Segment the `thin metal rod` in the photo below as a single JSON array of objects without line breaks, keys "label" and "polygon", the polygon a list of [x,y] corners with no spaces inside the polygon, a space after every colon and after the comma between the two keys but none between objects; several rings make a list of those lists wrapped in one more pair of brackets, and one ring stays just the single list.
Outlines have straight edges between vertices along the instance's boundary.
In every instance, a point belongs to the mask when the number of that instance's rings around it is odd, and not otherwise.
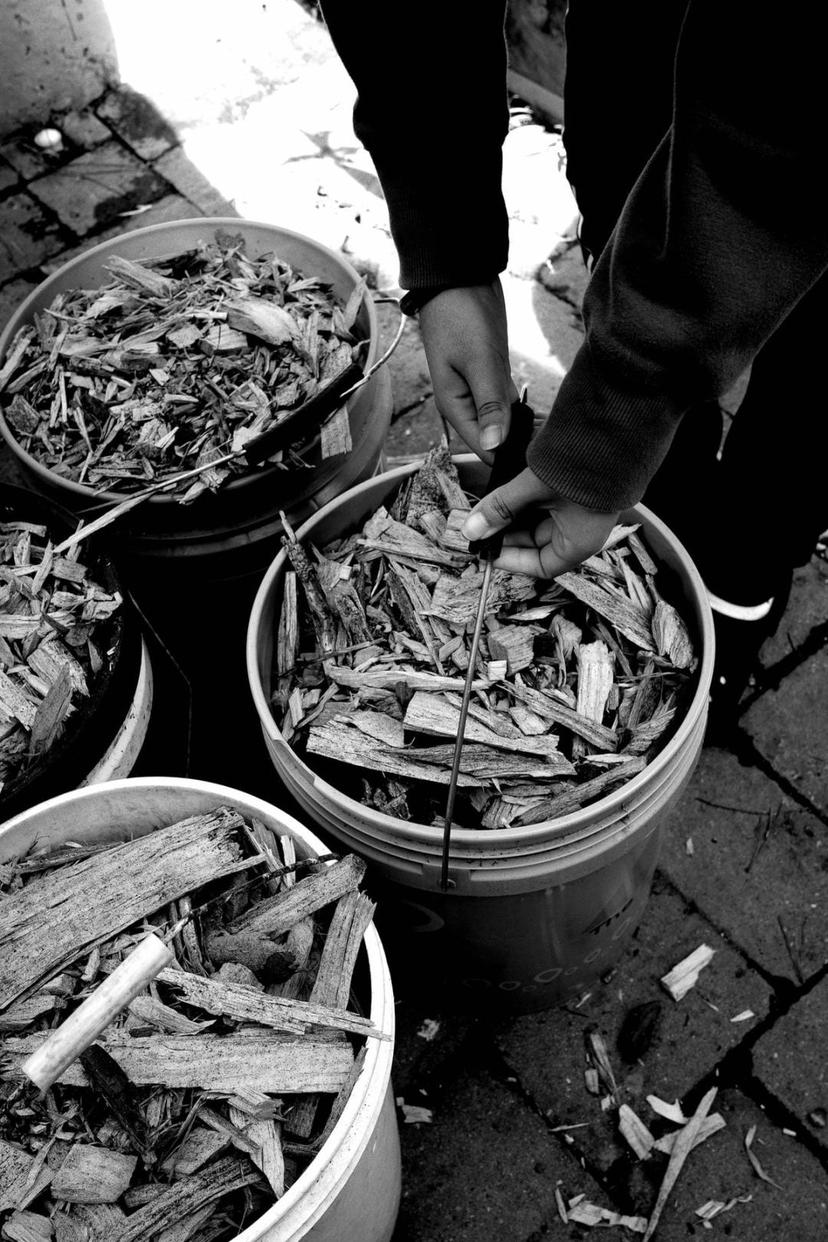
[{"label": "thin metal rod", "polygon": [[442,854],[441,887],[445,892],[449,886],[448,874],[450,838],[466,724],[477,657],[484,621],[492,573],[493,561],[486,559],[481,594],[472,642],[468,667],[461,705],[459,721],[447,798],[443,834]]}]

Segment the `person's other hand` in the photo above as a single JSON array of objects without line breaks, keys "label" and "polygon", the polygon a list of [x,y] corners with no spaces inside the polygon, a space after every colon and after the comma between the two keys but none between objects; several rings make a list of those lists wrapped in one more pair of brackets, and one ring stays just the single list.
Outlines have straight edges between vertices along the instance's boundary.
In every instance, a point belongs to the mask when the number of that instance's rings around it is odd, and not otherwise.
[{"label": "person's other hand", "polygon": [[512,480],[489,494],[472,509],[463,526],[463,533],[470,541],[486,538],[517,522],[516,528],[505,535],[502,553],[494,563],[496,568],[541,578],[551,578],[574,567],[601,549],[617,521],[618,515],[587,508],[562,497],[545,485],[531,469],[526,468]]},{"label": "person's other hand", "polygon": [[419,321],[437,409],[469,447],[489,465],[493,460],[492,451],[505,439],[509,425],[510,407],[517,395],[510,371],[506,313],[500,280],[491,284],[452,288],[441,292],[429,300],[419,313]]}]

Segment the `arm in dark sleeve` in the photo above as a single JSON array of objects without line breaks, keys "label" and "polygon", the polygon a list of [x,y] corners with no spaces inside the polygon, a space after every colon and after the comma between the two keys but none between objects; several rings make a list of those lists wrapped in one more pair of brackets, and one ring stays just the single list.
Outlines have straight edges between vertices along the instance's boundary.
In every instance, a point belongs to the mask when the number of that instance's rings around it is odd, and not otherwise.
[{"label": "arm in dark sleeve", "polygon": [[826,30],[822,7],[794,3],[792,11],[774,16],[765,4],[691,0],[678,46],[672,127],[635,185],[590,280],[584,302],[585,340],[559,390],[549,419],[531,447],[528,463],[546,484],[577,503],[611,512],[638,500],[665,455],[680,418],[693,404],[726,391],[801,297],[828,269],[828,195],[823,165],[825,114],[822,57]]},{"label": "arm in dark sleeve", "polygon": [[508,126],[504,24],[505,0],[417,0],[401,5],[385,0],[322,0],[325,21],[338,52],[359,93],[354,114],[355,132],[372,157],[387,202],[393,238],[400,258],[400,284],[408,289],[488,283],[506,266],[508,222],[501,189],[502,145]]}]

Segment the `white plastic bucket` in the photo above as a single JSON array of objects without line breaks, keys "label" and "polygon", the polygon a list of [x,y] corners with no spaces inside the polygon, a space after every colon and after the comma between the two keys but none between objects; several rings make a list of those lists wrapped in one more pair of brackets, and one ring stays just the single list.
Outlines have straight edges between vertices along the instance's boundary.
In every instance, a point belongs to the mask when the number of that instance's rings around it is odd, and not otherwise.
[{"label": "white plastic bucket", "polygon": [[154,684],[151,661],[146,643],[142,638],[140,662],[134,695],[121,724],[105,751],[83,780],[78,782],[79,787],[115,780],[129,776],[136,764],[148,731],[152,709]]},{"label": "white plastic bucket", "polygon": [[[266,1239],[277,1242],[390,1242],[397,1216],[401,1184],[399,1138],[390,1080],[394,1043],[368,1039],[364,1065],[340,1117],[320,1151],[282,1198],[238,1235],[239,1242]],[[114,841],[141,835],[185,817],[206,812],[220,805],[233,805],[240,813],[258,818],[277,833],[292,835],[302,858],[327,852],[324,844],[293,817],[255,797],[218,784],[187,779],[133,778],[93,786],[60,796],[24,812],[0,826],[0,862],[13,860],[31,849],[73,841]],[[372,925],[365,934],[363,951],[371,995],[363,998],[365,1011],[379,1028],[393,1035],[395,1011],[391,980],[379,935]]]},{"label": "white plastic bucket", "polygon": [[[688,782],[703,744],[713,660],[713,624],[704,586],[684,547],[653,513],[641,506],[622,515],[622,520],[640,522],[651,551],[673,581],[676,599],[694,631],[701,660],[696,688],[685,715],[665,747],[640,774],[596,803],[566,816],[528,827],[489,831],[454,828],[448,870],[454,886],[446,893],[440,887],[442,835],[439,829],[390,817],[359,803],[317,776],[285,741],[270,710],[270,686],[286,556],[280,553],[265,575],[255,601],[248,631],[247,655],[250,686],[274,768],[296,802],[327,839],[364,857],[369,863],[368,881],[380,902],[384,941],[404,953],[408,982],[469,1006],[499,1004],[512,1011],[542,1009],[579,995],[617,959],[645,910],[665,820]],[[391,496],[403,479],[417,468],[416,462],[367,482],[331,503],[296,532],[300,540],[319,546],[349,533]],[[472,457],[457,458],[462,483],[474,493],[485,483],[485,468]]]}]

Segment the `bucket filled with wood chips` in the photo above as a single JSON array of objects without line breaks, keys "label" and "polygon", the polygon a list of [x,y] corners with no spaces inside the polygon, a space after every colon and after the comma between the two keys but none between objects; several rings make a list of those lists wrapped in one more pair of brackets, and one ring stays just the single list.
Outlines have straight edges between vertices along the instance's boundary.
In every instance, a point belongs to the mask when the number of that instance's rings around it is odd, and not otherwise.
[{"label": "bucket filled with wood chips", "polygon": [[107,508],[133,499],[137,506],[117,521],[118,556],[151,575],[233,578],[265,566],[278,549],[281,509],[299,521],[375,471],[391,415],[390,383],[383,367],[342,403],[313,402],[335,384],[365,375],[379,359],[379,339],[374,304],[364,282],[344,257],[312,239],[274,225],[231,218],[204,218],[151,225],[99,244],[60,267],[24,300],[0,336],[0,431],[35,486],[56,497],[73,512],[91,521]]},{"label": "bucket filled with wood chips", "polygon": [[136,617],[128,605],[112,562],[92,541],[82,546],[62,547],[77,525],[69,513],[31,491],[7,483],[0,497],[0,820],[47,798],[81,785],[129,775],[141,751],[149,724],[153,698],[152,668]]},{"label": "bucket filled with wood chips", "polygon": [[327,1242],[390,1242],[401,1196],[399,1139],[390,1079],[394,1042],[394,999],[382,945],[372,923],[373,903],[361,889],[365,863],[352,855],[332,856],[318,838],[278,808],[230,788],[200,781],[141,777],[76,791],[34,807],[0,826],[0,1169],[0,1224],[5,1237],[51,1237],[58,1219],[57,1237],[99,1237],[134,1242],[152,1237]]},{"label": "bucket filled with wood chips", "polygon": [[470,1006],[500,1004],[513,1011],[544,1008],[576,996],[611,966],[642,918],[666,821],[692,772],[703,742],[713,655],[712,619],[702,583],[687,553],[663,523],[641,505],[624,515],[599,556],[550,582],[494,571],[463,749],[448,859],[448,887],[441,884],[445,807],[482,572],[461,534],[465,514],[483,490],[487,471],[476,459],[436,450],[424,460],[353,488],[297,531],[265,575],[249,622],[247,657],[251,689],[274,768],[292,796],[325,836],[369,861],[368,881],[381,900],[385,943],[404,960],[405,982]]}]

